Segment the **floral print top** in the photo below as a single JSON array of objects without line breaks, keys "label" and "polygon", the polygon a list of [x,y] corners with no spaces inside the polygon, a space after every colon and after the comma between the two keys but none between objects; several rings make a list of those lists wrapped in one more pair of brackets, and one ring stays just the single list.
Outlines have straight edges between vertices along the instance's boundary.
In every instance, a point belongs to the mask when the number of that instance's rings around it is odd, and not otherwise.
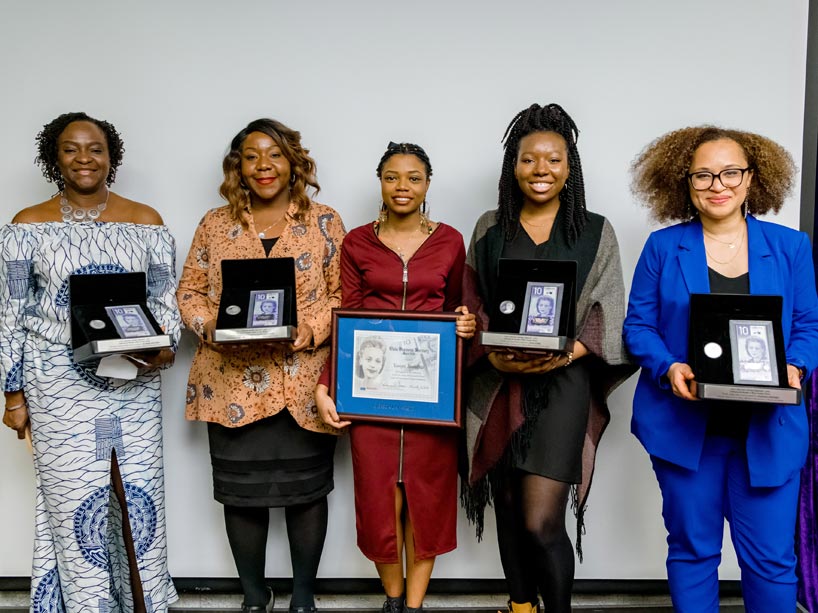
[{"label": "floral print top", "polygon": [[294,353],[286,343],[258,344],[245,348],[225,347],[221,352],[204,342],[200,342],[193,361],[187,386],[186,419],[219,423],[228,427],[242,426],[276,414],[286,407],[301,427],[315,432],[338,433],[320,420],[313,398],[314,388],[329,353],[327,342],[331,331],[331,309],[340,306],[341,296],[339,251],[345,232],[341,219],[335,209],[313,202],[301,222],[294,217],[298,207],[292,203],[287,214],[287,226],[267,257],[248,210],[242,211],[243,225],[232,216],[228,206],[209,210],[199,224],[182,272],[177,297],[184,324],[201,338],[204,324],[217,316],[222,287],[221,260],[226,259],[293,257],[296,265],[296,298],[298,322],[310,324],[314,335],[314,347]]}]

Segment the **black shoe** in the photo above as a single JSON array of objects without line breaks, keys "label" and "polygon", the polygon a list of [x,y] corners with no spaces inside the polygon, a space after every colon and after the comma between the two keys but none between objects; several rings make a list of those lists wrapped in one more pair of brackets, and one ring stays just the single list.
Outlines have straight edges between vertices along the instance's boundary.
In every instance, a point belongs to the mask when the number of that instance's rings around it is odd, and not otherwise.
[{"label": "black shoe", "polygon": [[317,610],[315,606],[305,607],[293,607],[292,604],[289,608],[289,613],[317,613]]},{"label": "black shoe", "polygon": [[421,605],[420,607],[414,608],[409,607],[404,603],[402,611],[402,613],[423,613],[423,606]]},{"label": "black shoe", "polygon": [[242,613],[271,613],[273,610],[275,602],[275,595],[272,589],[267,587],[270,596],[266,605],[262,606],[256,605],[247,605],[242,602]]},{"label": "black shoe", "polygon": [[391,597],[387,596],[386,600],[383,605],[382,609],[382,613],[403,613],[405,602],[405,598],[403,595],[398,597]]}]

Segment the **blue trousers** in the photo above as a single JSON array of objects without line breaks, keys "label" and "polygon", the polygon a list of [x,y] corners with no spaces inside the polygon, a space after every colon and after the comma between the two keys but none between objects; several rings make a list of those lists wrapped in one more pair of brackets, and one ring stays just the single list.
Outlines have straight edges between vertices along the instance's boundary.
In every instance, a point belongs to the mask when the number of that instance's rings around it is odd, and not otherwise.
[{"label": "blue trousers", "polygon": [[779,487],[751,487],[744,440],[716,437],[707,437],[698,471],[692,471],[652,456],[653,467],[663,496],[663,516],[668,535],[667,572],[674,610],[680,613],[719,613],[718,568],[720,563],[725,517],[729,523],[731,535],[741,570],[741,584],[747,613],[791,612],[796,610],[797,580],[795,570],[794,538],[800,475],[796,475]]}]

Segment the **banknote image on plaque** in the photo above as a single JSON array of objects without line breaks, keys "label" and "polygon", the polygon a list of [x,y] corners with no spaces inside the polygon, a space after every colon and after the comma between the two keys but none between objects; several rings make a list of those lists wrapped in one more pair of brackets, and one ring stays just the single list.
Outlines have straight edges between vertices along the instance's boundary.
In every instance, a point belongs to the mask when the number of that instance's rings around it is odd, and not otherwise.
[{"label": "banknote image on plaque", "polygon": [[520,333],[548,336],[557,336],[559,328],[559,320],[562,294],[564,285],[562,283],[552,284],[533,282],[528,282],[526,288],[524,310],[526,316],[521,320]]},{"label": "banknote image on plaque", "polygon": [[688,361],[695,376],[690,388],[696,396],[703,399],[758,403],[787,404],[801,404],[801,390],[789,386],[781,322],[782,296],[769,295],[721,294],[691,294],[688,340]]},{"label": "banknote image on plaque", "polygon": [[281,322],[280,310],[279,306],[283,299],[284,290],[261,291],[257,290],[250,293],[250,309],[248,327],[255,328],[273,326],[279,326]]},{"label": "banknote image on plaque", "polygon": [[330,391],[340,417],[346,419],[447,426],[457,426],[460,422],[460,378],[462,341],[456,334],[457,314],[436,312],[380,311],[353,309],[333,309],[333,342]]},{"label": "banknote image on plaque", "polygon": [[575,261],[551,260],[524,260],[503,258],[499,260],[497,282],[493,311],[489,315],[489,329],[480,332],[479,341],[484,347],[500,350],[513,350],[529,353],[544,353],[572,351],[575,337],[576,285],[577,265]]},{"label": "banknote image on plaque", "polygon": [[778,384],[777,370],[772,322],[766,321],[742,320],[729,320],[730,341],[733,360],[733,383],[741,385],[765,385],[774,386]]},{"label": "banknote image on plaque", "polygon": [[77,362],[86,362],[115,354],[155,351],[172,346],[171,337],[164,333],[147,306],[147,288],[145,272],[129,273],[83,274],[70,275],[68,287],[73,358]]},{"label": "banknote image on plaque", "polygon": [[151,336],[154,332],[150,323],[139,305],[120,305],[118,306],[106,306],[105,310],[108,314],[117,332],[121,338],[133,338]]}]

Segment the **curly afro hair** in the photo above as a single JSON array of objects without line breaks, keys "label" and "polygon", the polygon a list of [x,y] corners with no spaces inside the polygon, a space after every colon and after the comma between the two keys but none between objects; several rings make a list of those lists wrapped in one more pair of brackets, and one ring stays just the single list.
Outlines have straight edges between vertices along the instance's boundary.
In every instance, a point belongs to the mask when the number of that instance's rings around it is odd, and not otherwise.
[{"label": "curly afro hair", "polygon": [[796,167],[790,154],[782,147],[770,139],[753,133],[706,125],[695,127],[686,127],[666,134],[653,141],[638,155],[631,165],[632,180],[631,191],[649,209],[656,220],[664,222],[689,220],[695,211],[690,199],[687,174],[695,152],[704,143],[725,139],[735,141],[743,150],[750,168],[754,172],[747,202],[748,212],[754,215],[780,211],[786,197],[793,190]]},{"label": "curly afro hair", "polygon": [[86,121],[94,124],[102,131],[106,138],[110,164],[110,169],[105,183],[109,186],[115,181],[117,169],[121,165],[125,149],[123,141],[120,135],[113,125],[106,121],[93,118],[82,112],[72,112],[61,115],[44,126],[35,139],[37,146],[37,156],[34,161],[41,169],[44,176],[48,182],[55,183],[60,191],[64,190],[65,184],[57,162],[58,158],[57,143],[59,137],[69,124],[79,121]]}]

